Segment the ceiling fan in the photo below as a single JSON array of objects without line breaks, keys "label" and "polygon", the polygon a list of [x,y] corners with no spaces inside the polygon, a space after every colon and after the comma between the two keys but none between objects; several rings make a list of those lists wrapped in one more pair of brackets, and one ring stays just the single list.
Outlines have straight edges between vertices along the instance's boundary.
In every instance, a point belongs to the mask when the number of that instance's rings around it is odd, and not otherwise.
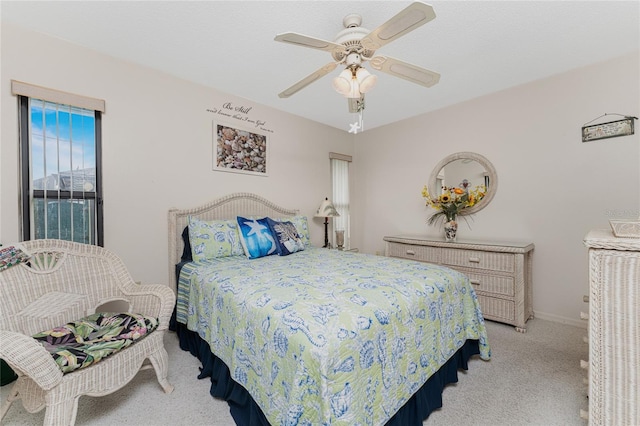
[{"label": "ceiling fan", "polygon": [[278,94],[279,98],[287,98],[334,70],[341,64],[346,67],[333,81],[333,87],[348,99],[350,112],[360,112],[364,107],[364,94],[375,85],[377,77],[369,73],[363,65],[367,60],[373,69],[395,76],[426,87],[430,87],[438,83],[440,77],[438,73],[383,55],[374,56],[376,50],[435,18],[435,13],[430,5],[420,2],[414,2],[377,28],[372,31],[360,26],[363,18],[357,14],[347,15],[343,20],[344,30],[340,31],[333,42],[292,32],[279,34],[274,38],[277,41],[330,52],[334,60],[304,78]]}]

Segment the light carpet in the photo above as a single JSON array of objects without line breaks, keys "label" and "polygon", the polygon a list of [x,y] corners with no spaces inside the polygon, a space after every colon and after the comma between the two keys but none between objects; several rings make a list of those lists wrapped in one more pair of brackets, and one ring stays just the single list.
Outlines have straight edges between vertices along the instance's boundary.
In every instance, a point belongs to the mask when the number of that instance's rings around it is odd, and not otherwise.
[{"label": "light carpet", "polygon": [[[443,394],[443,407],[430,415],[423,426],[452,425],[542,425],[583,426],[587,423],[579,417],[579,409],[587,409],[587,389],[583,382],[586,372],[580,368],[580,360],[588,358],[588,346],[582,340],[587,331],[577,327],[539,319],[529,320],[527,333],[517,333],[512,326],[487,321],[487,327],[492,353],[492,361],[484,362],[476,356],[469,361],[469,371],[458,371],[459,382],[446,387]],[[168,333],[164,339],[170,360],[169,380],[175,387],[173,394],[165,395],[157,382],[152,369],[142,371],[126,386],[113,394],[101,397],[82,397],[79,401],[76,425],[139,425],[191,425],[230,426],[234,425],[227,403],[213,398],[209,395],[210,380],[197,380],[199,361],[187,352],[180,350],[175,333]],[[15,401],[2,422],[3,425],[37,425],[43,423],[44,411],[32,414],[25,411],[20,401]],[[0,388],[2,400],[7,398],[11,385]]]}]

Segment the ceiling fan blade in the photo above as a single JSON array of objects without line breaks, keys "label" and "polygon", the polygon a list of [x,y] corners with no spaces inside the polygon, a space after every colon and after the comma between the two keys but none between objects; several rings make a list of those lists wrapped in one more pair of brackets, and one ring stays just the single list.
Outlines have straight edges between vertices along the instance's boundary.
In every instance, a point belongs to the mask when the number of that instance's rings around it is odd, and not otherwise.
[{"label": "ceiling fan blade", "polygon": [[310,84],[334,70],[338,65],[332,61],[331,63],[327,64],[283,91],[277,95],[281,98],[287,98],[291,96]]},{"label": "ceiling fan blade", "polygon": [[365,49],[376,50],[386,44],[400,37],[426,23],[434,19],[436,15],[433,9],[430,5],[420,2],[414,2],[390,19],[361,39],[360,43]]},{"label": "ceiling fan blade", "polygon": [[440,74],[396,59],[385,56],[376,56],[370,59],[370,64],[372,68],[426,87],[430,87],[439,82]]},{"label": "ceiling fan blade", "polygon": [[276,41],[288,43],[300,46],[331,52],[344,53],[346,50],[343,45],[320,39],[304,35],[297,33],[289,32],[276,35],[274,39]]}]

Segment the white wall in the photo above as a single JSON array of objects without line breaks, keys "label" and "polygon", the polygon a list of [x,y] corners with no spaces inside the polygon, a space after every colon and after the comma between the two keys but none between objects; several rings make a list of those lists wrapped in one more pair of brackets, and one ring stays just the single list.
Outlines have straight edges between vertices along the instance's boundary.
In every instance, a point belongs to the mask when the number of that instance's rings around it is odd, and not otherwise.
[{"label": "white wall", "polygon": [[[90,51],[81,47],[2,23],[1,56],[1,116],[2,122],[0,150],[0,242],[6,244],[20,240],[18,201],[18,135],[17,98],[11,95],[10,84],[11,79],[106,100],[106,112],[103,116],[103,164],[105,235],[105,246],[121,257],[137,281],[167,283],[168,255],[167,212],[171,207],[190,208],[232,192],[254,192],[285,207],[298,209],[309,217],[313,244],[322,246],[324,238],[322,220],[312,218],[323,197],[331,195],[329,151],[352,155],[353,137],[346,132],[256,104],[243,99]],[[263,127],[272,131],[269,135],[270,152],[268,177],[212,171],[213,121],[217,115],[207,110],[220,109],[226,102],[252,109],[246,115],[249,119],[265,121]]]},{"label": "white wall", "polygon": [[[424,224],[432,210],[424,205],[420,192],[436,163],[449,154],[462,151],[474,151],[488,158],[498,171],[499,189],[490,205],[472,217],[471,230],[463,222],[458,229],[458,238],[530,241],[535,244],[533,278],[534,310],[538,316],[578,324],[579,312],[586,309],[581,296],[588,293],[587,251],[582,242],[584,236],[591,228],[609,228],[609,218],[637,218],[640,214],[640,136],[637,129],[635,135],[581,143],[581,126],[606,112],[640,116],[640,81],[639,58],[637,53],[517,87],[357,135],[354,159],[358,166],[354,184],[358,196],[353,226],[364,231],[353,244],[368,253],[384,252],[384,235],[410,234],[441,235],[441,230]],[[612,121],[623,117],[611,116],[603,121]]]},{"label": "white wall", "polygon": [[[167,283],[167,210],[172,207],[191,207],[233,191],[255,192],[286,207],[297,208],[311,217],[320,201],[331,192],[328,153],[334,151],[352,155],[352,246],[369,253],[384,252],[383,236],[404,233],[438,235],[440,230],[425,225],[430,212],[419,195],[434,166],[448,154],[461,151],[477,151],[495,164],[499,178],[499,189],[492,203],[473,217],[470,230],[463,222],[459,229],[459,237],[534,241],[534,309],[538,316],[579,324],[579,311],[585,309],[581,296],[587,292],[587,256],[581,240],[591,228],[607,228],[610,217],[638,217],[640,208],[640,152],[638,135],[581,143],[580,126],[606,112],[640,116],[639,58],[636,54],[524,85],[380,128],[354,135],[116,59],[3,23],[1,38],[0,242],[6,244],[19,239],[17,101],[10,93],[10,81],[14,79],[106,100],[107,110],[103,117],[105,216],[105,246],[121,256],[137,281]],[[206,110],[220,109],[225,102],[252,108],[248,118],[265,121],[265,128],[272,129],[269,178],[212,171],[212,123],[215,115]],[[310,218],[313,244],[323,245],[323,221]]]}]

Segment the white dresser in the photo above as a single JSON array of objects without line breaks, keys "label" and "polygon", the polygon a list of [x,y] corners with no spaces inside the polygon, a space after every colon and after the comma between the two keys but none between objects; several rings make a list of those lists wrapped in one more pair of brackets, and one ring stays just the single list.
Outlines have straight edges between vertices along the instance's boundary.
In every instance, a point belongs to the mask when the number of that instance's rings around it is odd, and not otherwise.
[{"label": "white dresser", "polygon": [[441,239],[418,236],[384,236],[386,244],[385,255],[389,256],[445,265],[466,274],[475,290],[485,319],[516,325],[516,330],[526,332],[526,321],[533,317],[532,302],[532,255],[534,247],[532,243],[524,243],[459,240],[455,242],[446,242]]},{"label": "white dresser", "polygon": [[588,363],[589,377],[589,406],[588,417],[590,425],[640,425],[640,238],[615,238],[610,230],[596,230],[587,234],[583,242],[588,247],[589,269],[589,359]]}]

